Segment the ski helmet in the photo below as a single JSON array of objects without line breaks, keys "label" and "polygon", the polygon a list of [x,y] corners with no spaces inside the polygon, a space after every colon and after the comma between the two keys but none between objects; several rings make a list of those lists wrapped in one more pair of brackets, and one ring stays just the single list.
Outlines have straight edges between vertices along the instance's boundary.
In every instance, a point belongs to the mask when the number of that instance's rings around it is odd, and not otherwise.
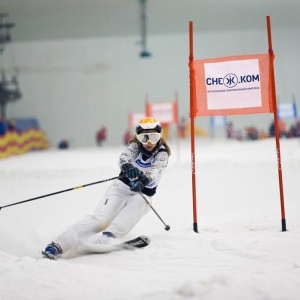
[{"label": "ski helmet", "polygon": [[142,119],[141,119],[138,124],[136,128],[136,134],[139,134],[143,132],[147,132],[150,130],[154,130],[159,133],[162,133],[162,127],[160,123],[157,119],[150,117],[146,117]]}]

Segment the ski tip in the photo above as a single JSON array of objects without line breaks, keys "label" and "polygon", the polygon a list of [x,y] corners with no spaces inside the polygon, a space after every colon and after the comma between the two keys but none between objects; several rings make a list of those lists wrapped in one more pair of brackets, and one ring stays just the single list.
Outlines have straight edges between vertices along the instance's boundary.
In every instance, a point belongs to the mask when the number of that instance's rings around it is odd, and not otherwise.
[{"label": "ski tip", "polygon": [[142,239],[146,242],[144,243],[150,244],[151,241],[150,238],[144,235],[142,235],[141,238]]},{"label": "ski tip", "polygon": [[148,246],[150,242],[150,239],[146,236],[142,235],[144,236],[138,236],[137,238],[130,240],[127,241],[121,244],[122,245],[128,245],[135,248],[142,248]]}]

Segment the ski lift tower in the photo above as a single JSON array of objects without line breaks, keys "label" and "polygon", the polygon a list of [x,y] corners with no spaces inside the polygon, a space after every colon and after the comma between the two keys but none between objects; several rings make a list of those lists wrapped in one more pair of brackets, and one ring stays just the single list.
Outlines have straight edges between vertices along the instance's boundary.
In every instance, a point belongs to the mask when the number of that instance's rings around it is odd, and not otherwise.
[{"label": "ski lift tower", "polygon": [[[20,91],[16,72],[9,81],[7,78],[6,73],[2,64],[1,66],[0,89],[0,117],[4,122],[6,119],[6,107],[7,103],[16,101],[20,99],[22,95]],[[0,55],[3,55],[4,49],[7,43],[11,42],[10,29],[14,27],[15,24],[8,21],[8,14],[4,14],[0,13]]]}]

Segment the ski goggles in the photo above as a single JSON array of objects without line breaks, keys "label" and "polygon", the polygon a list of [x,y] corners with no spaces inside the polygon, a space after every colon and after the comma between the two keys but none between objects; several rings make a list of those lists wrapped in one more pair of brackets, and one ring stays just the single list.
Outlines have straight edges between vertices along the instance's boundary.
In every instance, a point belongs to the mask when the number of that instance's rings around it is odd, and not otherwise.
[{"label": "ski goggles", "polygon": [[156,144],[160,139],[161,138],[161,134],[156,132],[145,132],[147,133],[142,133],[137,135],[138,140],[143,144],[145,144],[146,145],[149,141],[152,144]]}]

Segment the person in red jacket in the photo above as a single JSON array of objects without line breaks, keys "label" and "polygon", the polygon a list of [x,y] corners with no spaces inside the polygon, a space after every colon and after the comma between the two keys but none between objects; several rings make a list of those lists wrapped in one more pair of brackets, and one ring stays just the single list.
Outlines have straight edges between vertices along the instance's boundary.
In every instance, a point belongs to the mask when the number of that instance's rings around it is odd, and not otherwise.
[{"label": "person in red jacket", "polygon": [[96,141],[98,145],[98,146],[102,146],[104,141],[106,140],[107,136],[107,128],[104,126],[98,130],[96,136]]}]

